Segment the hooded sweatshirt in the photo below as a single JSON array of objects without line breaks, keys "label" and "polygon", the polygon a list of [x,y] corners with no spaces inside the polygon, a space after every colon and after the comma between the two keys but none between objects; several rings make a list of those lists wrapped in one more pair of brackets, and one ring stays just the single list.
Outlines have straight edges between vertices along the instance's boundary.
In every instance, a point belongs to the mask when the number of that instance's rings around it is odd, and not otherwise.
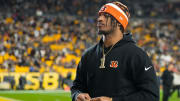
[{"label": "hooded sweatshirt", "polygon": [[[75,101],[79,93],[87,93],[89,94],[91,98],[104,96],[111,97],[113,101],[159,101],[159,86],[157,80],[157,79],[154,68],[151,61],[148,56],[142,49],[137,46],[136,46],[135,42],[132,38],[132,34],[125,34],[121,40],[116,43],[110,52],[106,55],[105,60],[105,68],[99,68],[101,64],[101,59],[103,54],[102,51],[103,40],[100,40],[100,42],[85,51],[79,63],[77,68],[76,77],[71,88],[72,100],[73,101]],[[105,53],[111,49],[109,48],[105,48]]]}]

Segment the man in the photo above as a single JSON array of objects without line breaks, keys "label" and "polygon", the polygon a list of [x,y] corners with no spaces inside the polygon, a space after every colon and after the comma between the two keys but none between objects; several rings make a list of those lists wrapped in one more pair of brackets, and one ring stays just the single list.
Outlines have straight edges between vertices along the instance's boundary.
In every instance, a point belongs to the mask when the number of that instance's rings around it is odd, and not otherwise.
[{"label": "man", "polygon": [[130,15],[127,7],[119,2],[113,2],[105,5],[100,9],[99,14],[97,25],[98,29],[98,33],[103,35],[102,40],[94,46],[88,49],[83,55],[79,64],[77,68],[77,72],[76,77],[71,88],[72,96],[72,101],[159,101],[159,89],[155,73],[154,68],[149,58],[145,52],[136,46],[131,34],[125,34],[124,31],[126,29]]},{"label": "man", "polygon": [[167,69],[163,72],[162,78],[163,82],[163,101],[168,101],[168,99],[171,93],[170,90],[172,89],[173,85],[173,67],[174,69],[173,64],[170,64]]}]

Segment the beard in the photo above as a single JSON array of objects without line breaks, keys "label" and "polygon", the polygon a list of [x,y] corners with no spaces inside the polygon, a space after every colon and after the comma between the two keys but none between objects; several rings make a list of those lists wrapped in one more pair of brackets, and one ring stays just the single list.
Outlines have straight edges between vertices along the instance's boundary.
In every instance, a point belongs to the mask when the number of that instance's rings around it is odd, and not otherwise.
[{"label": "beard", "polygon": [[113,29],[107,30],[108,31],[100,30],[98,28],[98,34],[101,35],[108,35],[114,31]]}]

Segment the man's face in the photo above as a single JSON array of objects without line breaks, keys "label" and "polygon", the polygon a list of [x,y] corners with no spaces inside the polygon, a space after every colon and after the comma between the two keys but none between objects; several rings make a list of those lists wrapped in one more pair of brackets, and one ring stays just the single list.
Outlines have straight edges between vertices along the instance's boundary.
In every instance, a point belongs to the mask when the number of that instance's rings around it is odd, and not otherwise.
[{"label": "man's face", "polygon": [[104,34],[105,35],[109,34],[113,31],[111,23],[111,19],[109,15],[110,14],[104,13],[100,13],[98,19],[97,20],[98,34]]}]

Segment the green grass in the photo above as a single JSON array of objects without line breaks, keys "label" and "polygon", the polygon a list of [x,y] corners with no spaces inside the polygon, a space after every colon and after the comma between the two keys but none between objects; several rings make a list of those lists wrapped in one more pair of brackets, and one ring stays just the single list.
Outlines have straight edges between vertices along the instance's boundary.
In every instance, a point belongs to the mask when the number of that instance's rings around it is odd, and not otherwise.
[{"label": "green grass", "polygon": [[[39,91],[0,91],[0,97],[10,98],[13,99],[21,101],[71,101],[70,94],[70,92],[66,92],[61,90],[49,91],[41,90],[37,90]],[[176,92],[170,97],[169,101],[180,101],[180,98],[177,98],[177,92]],[[162,99],[162,91],[161,93],[161,99]],[[161,101],[163,100],[161,100],[159,100]]]},{"label": "green grass", "polygon": [[51,91],[46,91],[40,90],[42,91],[0,91],[0,96],[13,99],[23,101],[71,101],[70,94],[70,92],[65,92],[61,90]]}]

